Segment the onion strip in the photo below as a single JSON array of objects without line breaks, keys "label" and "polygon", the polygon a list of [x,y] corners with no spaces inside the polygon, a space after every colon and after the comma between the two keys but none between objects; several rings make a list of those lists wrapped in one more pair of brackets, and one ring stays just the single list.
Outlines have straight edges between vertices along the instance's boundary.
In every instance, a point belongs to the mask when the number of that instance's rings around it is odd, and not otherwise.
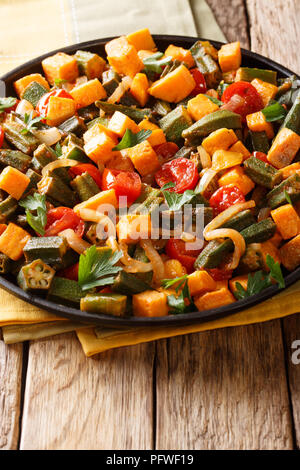
[{"label": "onion strip", "polygon": [[203,194],[208,187],[211,182],[217,174],[217,171],[214,170],[210,168],[206,168],[204,171],[199,183],[198,183],[197,187],[197,191]]},{"label": "onion strip", "polygon": [[232,229],[226,228],[221,229],[216,229],[209,232],[206,236],[206,240],[210,241],[219,238],[230,238],[234,245],[234,250],[231,262],[226,266],[226,269],[231,270],[235,269],[238,265],[241,257],[244,254],[246,247],[245,241],[242,235],[237,231]]},{"label": "onion strip", "polygon": [[[106,215],[92,209],[83,208],[78,211],[79,215],[82,220],[87,221],[94,222],[102,225],[102,227],[106,228],[107,238],[112,237],[116,238],[116,228],[112,220]],[[97,227],[97,231],[98,233],[98,229]]]},{"label": "onion strip", "polygon": [[232,217],[241,211],[255,207],[255,201],[251,200],[246,202],[235,204],[231,206],[230,207],[219,214],[206,226],[203,232],[204,239],[208,239],[207,237],[208,233],[218,228],[226,222]]},{"label": "onion strip", "polygon": [[121,250],[123,254],[120,260],[124,266],[124,271],[131,273],[144,272],[148,272],[152,270],[152,263],[150,262],[145,263],[134,259],[128,254],[128,247],[126,243],[122,242],[118,243],[114,237],[109,237],[106,243],[113,251]]},{"label": "onion strip", "polygon": [[153,271],[154,283],[159,284],[160,286],[160,281],[165,277],[165,273],[164,264],[161,257],[157,251],[153,246],[151,240],[147,239],[143,240],[140,240],[140,244],[141,246],[144,250],[146,255],[149,259],[152,265]]},{"label": "onion strip", "polygon": [[113,104],[119,101],[127,90],[129,89],[132,83],[132,79],[128,76],[125,76],[122,80],[118,86],[112,94],[107,100],[107,102]]},{"label": "onion strip", "polygon": [[59,233],[59,236],[65,238],[69,246],[75,251],[79,254],[81,254],[91,246],[89,243],[83,240],[71,229],[65,229]]},{"label": "onion strip", "polygon": [[42,170],[42,176],[45,177],[49,175],[54,169],[64,167],[70,167],[78,165],[78,161],[70,159],[58,159],[46,165]]}]

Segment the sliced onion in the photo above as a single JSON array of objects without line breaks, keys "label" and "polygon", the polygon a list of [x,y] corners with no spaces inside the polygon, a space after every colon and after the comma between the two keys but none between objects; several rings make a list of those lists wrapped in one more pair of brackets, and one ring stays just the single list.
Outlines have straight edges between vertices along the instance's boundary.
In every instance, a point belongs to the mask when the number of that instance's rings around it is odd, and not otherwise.
[{"label": "sliced onion", "polygon": [[210,169],[212,168],[209,168],[205,169],[199,183],[198,182],[197,191],[199,191],[202,195],[208,187],[211,182],[217,174],[217,171]]},{"label": "sliced onion", "polygon": [[229,101],[220,107],[221,110],[226,109],[235,112],[238,106],[244,104],[245,100],[244,98],[237,94],[236,94],[232,96]]},{"label": "sliced onion", "polygon": [[267,207],[264,207],[260,209],[257,217],[258,222],[259,222],[268,218],[270,214],[271,210],[271,209]]},{"label": "sliced onion", "polygon": [[147,272],[152,271],[153,267],[151,261],[146,263],[133,259],[128,253],[128,246],[125,242],[120,242],[119,245],[119,249],[122,251],[123,255],[121,259],[121,262],[125,265],[124,270],[127,272],[133,273],[140,272]]},{"label": "sliced onion", "polygon": [[148,239],[146,240],[140,240],[140,244],[141,246],[144,250],[146,255],[149,259],[152,265],[153,271],[153,273],[154,283],[160,285],[160,281],[165,278],[165,273],[164,264],[161,257],[157,251],[153,246],[152,241]]},{"label": "sliced onion", "polygon": [[246,202],[242,203],[235,204],[231,206],[230,207],[219,214],[204,228],[203,235],[206,240],[207,238],[207,234],[212,231],[218,228],[226,222],[232,217],[241,211],[255,207],[255,201],[251,200]]},{"label": "sliced onion", "polygon": [[76,87],[81,85],[87,82],[88,81],[88,77],[85,75],[78,77],[75,82],[75,85],[74,86]]},{"label": "sliced onion", "polygon": [[245,241],[242,235],[237,231],[232,229],[226,228],[221,229],[217,229],[213,230],[206,234],[206,239],[208,241],[220,238],[230,238],[234,245],[234,250],[231,262],[225,267],[229,270],[234,269],[238,266],[241,256],[244,254],[246,246]]},{"label": "sliced onion", "polygon": [[122,80],[118,86],[112,94],[107,100],[107,102],[113,104],[119,101],[127,90],[129,89],[132,83],[132,79],[128,76],[125,76]]},{"label": "sliced onion", "polygon": [[65,229],[59,233],[59,236],[65,238],[69,246],[75,251],[80,254],[81,254],[91,246],[89,243],[83,240],[71,229]]},{"label": "sliced onion", "polygon": [[[79,214],[78,214],[82,220],[86,221],[95,222],[100,225],[106,229],[105,231],[107,235],[107,238],[112,237],[116,238],[116,229],[115,225],[111,219],[108,216],[101,213],[92,209],[83,208],[78,210]],[[98,233],[98,229],[97,227],[97,231]]]},{"label": "sliced onion", "polygon": [[42,176],[44,177],[49,175],[54,169],[64,167],[70,167],[78,165],[78,161],[70,159],[58,159],[46,165],[42,170]]},{"label": "sliced onion", "polygon": [[35,131],[35,135],[41,142],[47,144],[45,145],[51,146],[55,144],[60,140],[62,136],[57,127],[50,127],[52,128],[41,130],[37,130]]},{"label": "sliced onion", "polygon": [[15,111],[19,114],[23,116],[25,116],[25,114],[29,114],[32,112],[33,112],[33,116],[34,118],[37,114],[34,110],[34,108],[32,104],[28,101],[26,99],[22,99],[18,104]]},{"label": "sliced onion", "polygon": [[201,163],[203,169],[208,168],[210,168],[212,164],[212,161],[210,156],[203,146],[201,146],[201,145],[197,147],[197,150],[199,154]]}]

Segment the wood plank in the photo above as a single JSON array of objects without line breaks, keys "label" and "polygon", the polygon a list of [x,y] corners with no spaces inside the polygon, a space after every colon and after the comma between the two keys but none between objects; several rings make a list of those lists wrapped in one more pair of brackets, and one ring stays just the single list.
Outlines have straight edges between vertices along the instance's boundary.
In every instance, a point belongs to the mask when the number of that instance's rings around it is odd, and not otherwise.
[{"label": "wood plank", "polygon": [[264,324],[225,329],[179,337],[159,342],[158,347],[157,380],[157,423],[156,446],[159,449],[291,449],[293,445],[287,387],[285,374],[283,348],[279,320]]},{"label": "wood plank", "polygon": [[62,450],[67,449],[76,450],[83,449],[152,449],[153,433],[152,422],[153,416],[152,389],[153,367],[155,344],[151,343],[137,346],[112,350],[90,358],[86,358],[77,339],[73,333],[32,342],[30,347],[22,424],[20,449]]},{"label": "wood plank", "polygon": [[240,40],[241,46],[245,48],[249,48],[249,43],[247,27],[247,21],[244,0],[221,0],[206,0],[214,14],[217,21],[224,34],[229,42]]},{"label": "wood plank", "polygon": [[21,393],[22,358],[23,347],[21,344],[15,345],[9,347],[5,345],[3,341],[0,341],[0,450],[13,450],[17,449],[19,434],[20,401]]}]

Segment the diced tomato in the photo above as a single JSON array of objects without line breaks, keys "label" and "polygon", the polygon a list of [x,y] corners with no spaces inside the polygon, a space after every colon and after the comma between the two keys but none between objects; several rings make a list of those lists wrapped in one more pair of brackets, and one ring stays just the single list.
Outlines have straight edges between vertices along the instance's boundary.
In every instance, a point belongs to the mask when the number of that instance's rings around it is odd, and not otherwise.
[{"label": "diced tomato", "polygon": [[222,109],[227,109],[241,115],[243,122],[246,122],[246,116],[249,114],[255,113],[263,108],[263,103],[261,98],[254,86],[247,82],[241,81],[232,84],[227,87],[223,93],[222,97],[222,101],[226,104],[222,106]]},{"label": "diced tomato", "polygon": [[159,171],[155,173],[155,179],[158,185],[162,187],[167,183],[171,182],[175,183],[175,187],[168,190],[170,191],[174,191],[178,193],[182,193],[187,190],[194,189],[199,179],[199,175],[195,163],[188,159],[183,157],[180,157],[164,164]]},{"label": "diced tomato", "polygon": [[257,151],[254,151],[252,155],[256,158],[257,158],[266,163],[269,164],[268,160],[267,159],[267,155],[265,153]]},{"label": "diced tomato", "polygon": [[65,278],[76,281],[78,281],[78,275],[79,263],[77,263],[69,267],[59,271],[57,274],[57,276]]},{"label": "diced tomato", "polygon": [[52,96],[63,98],[73,99],[73,97],[67,92],[63,89],[56,89],[47,93],[41,97],[36,107],[36,111],[40,116],[44,116],[46,117],[48,113],[48,107],[49,101]]},{"label": "diced tomato", "polygon": [[0,148],[2,147],[4,139],[4,131],[2,127],[0,125]]},{"label": "diced tomato", "polygon": [[215,191],[211,197],[209,201],[211,207],[213,208],[215,216],[222,212],[231,206],[235,204],[245,202],[245,198],[243,194],[240,189],[236,186],[232,185],[227,185],[229,186],[224,186]]},{"label": "diced tomato", "polygon": [[179,239],[172,239],[174,238],[168,240],[165,249],[168,256],[173,259],[177,259],[186,268],[189,273],[194,271],[194,264],[198,256],[202,249],[198,250],[189,250],[186,248],[186,244],[183,240]]},{"label": "diced tomato", "polygon": [[198,68],[192,68],[194,69],[190,69],[190,73],[191,73],[196,83],[196,85],[194,89],[192,90],[191,95],[194,96],[195,96],[201,93],[206,93],[207,89],[205,78]]},{"label": "diced tomato", "polygon": [[99,170],[92,164],[86,163],[82,163],[84,164],[79,164],[69,169],[69,172],[72,177],[74,177],[78,175],[81,175],[86,172],[91,176],[100,189],[101,189],[102,183],[102,176]]},{"label": "diced tomato", "polygon": [[153,147],[153,148],[157,155],[161,163],[163,163],[168,161],[173,158],[179,149],[178,145],[173,142],[166,142],[159,145]]},{"label": "diced tomato", "polygon": [[228,270],[217,268],[214,268],[210,269],[206,269],[206,270],[215,281],[221,281],[231,279],[233,271],[232,270]]},{"label": "diced tomato", "polygon": [[141,194],[141,179],[137,172],[131,171],[125,171],[106,168],[102,175],[102,190],[114,189],[116,193],[117,197],[126,196],[128,205],[132,204]]},{"label": "diced tomato", "polygon": [[56,236],[60,232],[64,230],[69,228],[73,229],[76,234],[80,237],[83,235],[85,226],[84,221],[77,216],[74,211],[70,208],[61,206],[53,209],[50,209],[47,214],[47,223],[45,229],[45,236]]}]

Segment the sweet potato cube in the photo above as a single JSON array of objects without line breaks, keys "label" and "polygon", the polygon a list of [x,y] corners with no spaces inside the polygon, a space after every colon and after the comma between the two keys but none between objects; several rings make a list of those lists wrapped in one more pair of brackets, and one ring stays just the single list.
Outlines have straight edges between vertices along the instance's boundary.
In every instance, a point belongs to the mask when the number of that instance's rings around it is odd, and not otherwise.
[{"label": "sweet potato cube", "polygon": [[[235,133],[232,129],[222,128],[213,132],[207,137],[202,141],[202,145],[207,152],[211,155],[217,150],[226,150],[235,143],[238,139]],[[236,150],[231,150],[234,151]]]},{"label": "sweet potato cube", "polygon": [[130,92],[142,107],[147,103],[149,97],[148,92],[149,84],[147,76],[143,73],[137,73],[133,79],[130,89]]},{"label": "sweet potato cube", "polygon": [[229,290],[228,288],[224,287],[223,288],[197,296],[193,299],[196,306],[199,311],[211,309],[216,308],[235,302],[235,298]]},{"label": "sweet potato cube", "polygon": [[37,73],[36,73],[34,74],[27,75],[14,82],[14,87],[19,97],[22,98],[23,94],[25,90],[32,82],[36,82],[43,86],[48,90],[51,90],[47,81],[41,74]]},{"label": "sweet potato cube", "polygon": [[23,173],[17,169],[10,166],[6,166],[3,170],[0,176],[0,189],[4,190],[9,194],[15,199],[19,200],[23,194],[27,187],[31,179]]},{"label": "sweet potato cube", "polygon": [[147,239],[151,237],[151,218],[149,214],[129,214],[123,216],[120,218],[116,228],[117,230],[118,239],[128,244],[133,243],[137,243],[137,241],[143,239]]},{"label": "sweet potato cube", "polygon": [[203,117],[216,111],[219,109],[219,106],[211,101],[208,97],[203,94],[198,94],[198,95],[188,101],[188,103],[187,108],[188,112],[195,121],[199,120]]},{"label": "sweet potato cube", "polygon": [[193,77],[187,68],[183,64],[173,71],[169,73],[164,77],[154,82],[148,91],[151,95],[159,99],[165,100],[169,102],[176,103],[181,101],[188,96],[195,87],[195,81]]},{"label": "sweet potato cube", "polygon": [[298,230],[300,221],[299,217],[294,207],[290,204],[286,204],[271,211],[271,215],[273,219],[276,224],[278,230],[284,240],[289,239],[294,237],[298,234]]},{"label": "sweet potato cube", "polygon": [[215,290],[216,286],[216,282],[214,280],[210,275],[210,274],[203,270],[203,271],[199,270],[194,272],[188,276],[188,285],[190,293],[193,296],[202,294],[205,292],[207,292]]},{"label": "sweet potato cube", "polygon": [[97,122],[91,127],[83,134],[84,143],[86,144],[89,141],[94,137],[104,132],[106,134],[117,144],[118,140],[118,137],[116,133],[106,127],[102,124]]},{"label": "sweet potato cube", "polygon": [[240,66],[242,57],[241,58],[241,53],[240,42],[239,41],[230,43],[222,45],[222,46],[218,52],[218,58],[219,62],[222,72],[228,72],[233,70],[237,70]]},{"label": "sweet potato cube", "polygon": [[16,261],[21,258],[23,254],[23,250],[25,246],[31,237],[29,233],[17,225],[13,223],[9,223],[6,229],[0,237],[0,252],[7,256],[11,259]]},{"label": "sweet potato cube", "polygon": [[100,78],[106,66],[106,61],[101,57],[97,54],[86,51],[82,51],[78,50],[75,55],[77,62],[80,74],[82,75],[86,75],[89,80],[96,78]]},{"label": "sweet potato cube", "polygon": [[[83,209],[88,209],[97,211],[99,208],[99,212],[103,213],[107,212],[107,208],[104,206],[110,205],[117,209],[118,205],[118,200],[114,189],[109,189],[111,190],[102,191],[85,201],[81,203],[76,205],[73,210],[76,214],[80,216],[80,211]],[[103,206],[104,210],[100,211],[101,206]]]},{"label": "sweet potato cube", "polygon": [[278,87],[270,83],[262,81],[262,80],[257,78],[253,80],[252,79],[251,84],[254,86],[261,97],[264,107],[266,107],[270,101],[274,98],[278,90]]},{"label": "sweet potato cube", "polygon": [[169,45],[165,52],[165,57],[172,57],[173,60],[178,60],[185,63],[188,67],[189,68],[193,67],[195,64],[195,62],[190,50],[180,47],[170,44],[172,45]]},{"label": "sweet potato cube", "polygon": [[123,137],[127,129],[131,129],[130,130],[135,133],[138,133],[140,129],[136,123],[126,115],[118,111],[116,111],[111,118],[109,123],[107,127],[121,138]]},{"label": "sweet potato cube", "polygon": [[237,282],[241,284],[244,289],[247,290],[248,280],[248,274],[243,275],[237,276],[229,280],[229,287],[232,293],[234,294],[234,293],[237,289],[236,284]]},{"label": "sweet potato cube", "polygon": [[155,52],[152,51],[154,50],[139,50],[138,53],[138,55],[141,61],[142,61],[147,58],[153,55]]},{"label": "sweet potato cube", "polygon": [[282,236],[280,235],[279,231],[276,231],[272,238],[269,239],[269,243],[270,242],[278,249],[281,244],[282,240]]},{"label": "sweet potato cube", "polygon": [[131,148],[127,149],[127,153],[136,169],[142,176],[153,173],[160,168],[160,163],[158,157],[156,153],[150,144],[147,140],[146,140]]},{"label": "sweet potato cube", "polygon": [[115,152],[112,150],[116,145],[115,141],[104,132],[100,133],[87,142],[84,146],[84,150],[88,157],[96,163],[100,162],[104,164],[110,160],[113,157]]},{"label": "sweet potato cube", "polygon": [[94,103],[95,101],[100,100],[107,97],[106,92],[104,88],[100,82],[97,78],[89,81],[73,88],[70,92],[71,95],[77,104],[77,108],[82,108]]},{"label": "sweet potato cube", "polygon": [[144,28],[132,33],[127,35],[126,37],[128,42],[133,46],[134,46],[137,51],[144,50],[149,50],[154,51],[156,48],[156,46],[152,36],[148,28]]},{"label": "sweet potato cube", "polygon": [[268,272],[271,270],[267,264],[267,255],[269,255],[273,258],[275,262],[279,262],[280,265],[281,261],[279,250],[270,240],[265,241],[267,242],[260,243],[260,251],[262,255],[262,261],[263,269]]},{"label": "sweet potato cube", "polygon": [[251,154],[248,149],[244,146],[242,142],[239,140],[228,149],[230,151],[242,153],[243,157],[243,160],[245,160],[251,156]]},{"label": "sweet potato cube", "polygon": [[154,147],[158,145],[162,144],[166,142],[166,138],[164,133],[162,129],[158,126],[147,119],[142,120],[139,124],[138,123],[139,129],[152,130],[151,134],[147,139],[151,146]]},{"label": "sweet potato cube", "polygon": [[281,172],[283,179],[286,179],[296,173],[300,174],[300,162],[296,162],[292,164],[285,167],[281,169]]},{"label": "sweet potato cube", "polygon": [[51,126],[56,126],[75,114],[76,110],[76,104],[73,99],[57,97],[52,95],[49,100],[47,118],[47,124]]},{"label": "sweet potato cube", "polygon": [[107,54],[107,58],[110,65],[115,69],[117,73],[127,75],[133,78],[136,74],[142,70],[144,66],[143,63],[139,57],[136,48],[131,44],[130,44],[125,36],[120,37],[112,40],[105,45],[105,49]]},{"label": "sweet potato cube", "polygon": [[133,295],[132,302],[133,308],[133,312],[134,316],[145,317],[155,317],[164,316],[168,315],[168,311],[167,296],[164,292],[159,292],[154,290],[150,290],[137,294]]},{"label": "sweet potato cube", "polygon": [[246,117],[247,124],[249,129],[254,132],[260,132],[265,131],[267,135],[268,139],[272,139],[274,136],[274,132],[273,127],[271,123],[266,121],[266,119],[264,115],[261,111],[258,111],[258,112],[250,114],[249,113]]},{"label": "sweet potato cube", "polygon": [[277,168],[283,168],[291,164],[292,161],[300,148],[300,136],[296,133],[290,129],[286,128],[282,128],[277,134],[267,155],[268,162]]},{"label": "sweet potato cube", "polygon": [[[284,267],[290,271],[292,271],[297,268],[300,264],[300,234],[295,237],[289,241],[280,248],[280,255],[281,261]],[[0,239],[1,241],[1,236]]]},{"label": "sweet potato cube", "polygon": [[255,183],[245,174],[243,170],[239,165],[228,170],[219,178],[218,183],[220,187],[229,185],[233,185],[238,187],[245,196],[255,187]]},{"label": "sweet potato cube", "polygon": [[42,66],[46,77],[48,81],[51,85],[54,85],[56,79],[61,79],[72,82],[79,76],[79,73],[76,58],[67,54],[63,52],[60,52],[56,54],[47,58],[42,61]]},{"label": "sweet potato cube", "polygon": [[241,164],[243,160],[243,157],[241,153],[228,151],[229,150],[217,150],[213,153],[212,158],[212,169],[217,170],[217,171],[236,166]]},{"label": "sweet potato cube", "polygon": [[114,154],[110,160],[106,163],[106,167],[112,169],[120,170],[125,171],[134,171],[134,167],[132,162],[127,154],[126,149],[124,149],[120,151],[115,151]]}]

